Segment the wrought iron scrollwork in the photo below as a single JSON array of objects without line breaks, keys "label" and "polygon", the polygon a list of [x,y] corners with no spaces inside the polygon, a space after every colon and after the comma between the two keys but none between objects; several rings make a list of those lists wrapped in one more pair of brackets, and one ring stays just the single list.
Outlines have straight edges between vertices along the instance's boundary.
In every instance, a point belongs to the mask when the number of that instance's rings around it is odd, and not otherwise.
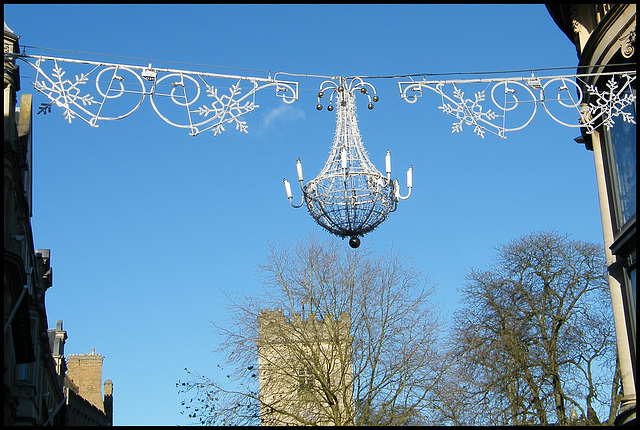
[{"label": "wrought iron scrollwork", "polygon": [[[147,96],[155,113],[166,123],[175,127],[187,129],[192,137],[210,129],[216,136],[225,130],[225,124],[233,124],[238,131],[248,133],[248,125],[241,117],[259,107],[254,97],[257,91],[271,87],[275,89],[275,95],[288,105],[298,100],[298,83],[268,78],[238,76],[157,68],[114,64],[39,56],[35,57],[22,55],[16,56],[37,70],[33,86],[50,100],[50,104],[63,109],[64,118],[69,122],[77,118],[96,128],[100,121],[120,120],[129,116],[139,108]],[[61,63],[89,66],[90,70],[76,75],[72,78],[67,76],[67,71],[62,68]],[[213,79],[236,80],[230,87],[213,85]],[[249,83],[248,88],[242,87],[245,82]],[[96,86],[91,90],[90,83]]]},{"label": "wrought iron scrollwork", "polygon": [[[484,138],[487,132],[506,139],[506,133],[523,129],[530,124],[541,106],[552,120],[567,127],[577,128],[584,127],[588,133],[593,133],[598,126],[612,127],[614,123],[614,118],[619,117],[624,121],[635,124],[635,116],[623,110],[635,101],[635,94],[628,90],[636,77],[634,72],[613,74],[607,82],[608,90],[603,91],[582,81],[587,94],[574,79],[580,80],[589,75],[539,77],[513,78],[448,81],[420,81],[398,82],[401,99],[414,104],[422,94],[424,88],[441,96],[441,104],[438,108],[444,113],[456,117],[456,121],[452,126],[452,133],[461,132],[465,126],[472,126],[475,134]],[[565,109],[575,111],[580,121],[575,122],[563,120],[552,110],[552,105]],[[465,84],[486,84],[485,88],[476,92],[471,99],[458,87]],[[486,106],[488,90],[492,105]],[[594,102],[586,103],[586,95]],[[512,119],[516,120],[515,125],[507,122]],[[623,84],[619,83],[616,77],[621,78]]]}]

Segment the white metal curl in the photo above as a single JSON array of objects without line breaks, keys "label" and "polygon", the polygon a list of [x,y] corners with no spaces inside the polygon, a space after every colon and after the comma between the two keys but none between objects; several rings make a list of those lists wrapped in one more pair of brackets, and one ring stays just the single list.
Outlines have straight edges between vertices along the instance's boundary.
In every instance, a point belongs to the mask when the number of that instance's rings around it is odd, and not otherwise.
[{"label": "white metal curl", "polygon": [[[574,81],[561,76],[557,78],[551,79],[543,86],[543,94],[546,94],[547,89],[552,83],[561,82],[560,86],[556,88],[557,94],[555,101],[561,107],[575,110],[581,116],[581,109],[580,107],[584,98],[584,94],[580,86]],[[543,99],[541,102],[547,114],[556,122],[564,126],[572,128],[580,127],[580,124],[572,123],[567,123],[561,120],[552,114],[547,104],[547,100]],[[570,100],[570,103],[566,103],[565,100]],[[570,90],[569,86],[571,86],[574,92]],[[575,93],[577,97],[572,96]]]}]

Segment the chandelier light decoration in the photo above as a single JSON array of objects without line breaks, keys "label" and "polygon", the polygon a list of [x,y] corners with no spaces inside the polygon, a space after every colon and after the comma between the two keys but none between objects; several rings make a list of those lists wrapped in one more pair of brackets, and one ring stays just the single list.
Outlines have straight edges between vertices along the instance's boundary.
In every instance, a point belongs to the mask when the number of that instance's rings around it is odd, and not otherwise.
[{"label": "chandelier light decoration", "polygon": [[[401,196],[398,180],[391,180],[390,150],[387,154],[385,175],[376,170],[365,151],[357,124],[355,99],[357,94],[367,96],[369,110],[378,100],[375,88],[363,80],[407,78],[411,80],[397,82],[401,99],[413,105],[426,89],[439,96],[441,103],[438,109],[454,118],[451,133],[461,132],[466,126],[483,139],[488,132],[504,139],[508,132],[522,130],[530,124],[538,111],[543,111],[558,124],[592,133],[599,127],[610,129],[619,120],[635,125],[635,70],[554,76],[532,76],[458,80],[427,80],[425,75],[376,76],[348,78],[303,74],[304,77],[325,79],[320,86],[317,109],[322,110],[321,99],[328,95],[328,111],[336,109],[337,125],[330,155],[318,177],[303,185],[302,164],[297,160],[298,179],[303,196],[300,205],[294,205],[290,183],[284,179],[287,196],[292,206],[298,208],[305,204],[315,221],[330,232],[343,238],[349,237],[351,246],[355,248],[360,245],[360,237],[376,228],[396,208],[399,201],[410,197],[412,188],[412,166],[407,172],[408,195]],[[237,131],[248,133],[248,126],[243,117],[257,108],[256,92],[270,87],[284,103],[291,104],[298,100],[298,82],[275,79],[279,75],[301,76],[283,72],[261,78],[161,68],[149,66],[139,66],[4,52],[5,63],[20,59],[35,69],[34,88],[48,99],[48,103],[42,103],[37,113],[47,114],[53,105],[61,109],[68,123],[77,118],[96,128],[100,121],[119,120],[130,116],[148,99],[155,113],[167,124],[187,130],[192,137],[209,130],[216,136],[224,132],[227,124],[235,125]],[[607,87],[590,85],[588,77],[600,77]],[[414,76],[423,76],[421,81],[414,80]],[[575,117],[565,119],[566,112]]]},{"label": "chandelier light decoration", "polygon": [[398,180],[391,180],[391,156],[388,150],[386,156],[386,175],[381,174],[370,161],[365,150],[357,123],[355,97],[358,92],[368,98],[368,108],[373,110],[374,104],[379,99],[373,86],[359,78],[350,79],[338,78],[337,83],[331,80],[325,81],[320,86],[317,109],[322,110],[321,100],[330,92],[329,103],[326,110],[334,111],[334,97],[337,110],[336,130],[329,157],[318,176],[303,186],[304,181],[301,161],[297,159],[297,176],[303,196],[300,205],[293,204],[291,186],[285,177],[284,182],[287,197],[294,208],[300,208],[305,202],[311,215],[318,224],[330,232],[342,238],[350,237],[349,245],[356,249],[360,243],[359,237],[373,230],[386,219],[389,213],[395,211],[399,200],[410,198],[412,187],[412,165],[407,172],[407,182],[408,192],[406,196],[401,196]]}]

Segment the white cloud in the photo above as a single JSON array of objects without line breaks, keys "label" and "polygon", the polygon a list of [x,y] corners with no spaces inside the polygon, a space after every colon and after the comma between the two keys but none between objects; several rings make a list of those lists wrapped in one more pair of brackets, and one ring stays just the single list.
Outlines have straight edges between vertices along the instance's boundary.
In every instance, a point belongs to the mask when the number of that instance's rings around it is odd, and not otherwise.
[{"label": "white cloud", "polygon": [[272,125],[274,123],[280,121],[285,122],[289,122],[303,119],[305,118],[305,114],[303,110],[290,105],[282,105],[270,111],[265,117],[262,124],[262,128],[265,129]]}]

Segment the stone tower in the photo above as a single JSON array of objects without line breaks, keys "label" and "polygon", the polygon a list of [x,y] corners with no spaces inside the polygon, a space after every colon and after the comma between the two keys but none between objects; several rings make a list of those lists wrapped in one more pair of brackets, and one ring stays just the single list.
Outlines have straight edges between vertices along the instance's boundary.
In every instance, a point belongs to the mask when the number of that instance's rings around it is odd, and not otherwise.
[{"label": "stone tower", "polygon": [[81,397],[88,401],[104,413],[105,411],[102,392],[102,369],[103,359],[102,355],[96,353],[93,347],[90,354],[72,354],[67,357],[67,376],[78,389],[78,393]]},{"label": "stone tower", "polygon": [[258,318],[259,387],[261,402],[260,413],[261,425],[293,425],[316,424],[324,425],[336,423],[348,424],[353,418],[353,399],[350,318],[348,313],[343,313],[338,320],[328,315],[321,319],[311,312],[307,320],[295,313],[289,320],[281,309],[262,310]]},{"label": "stone tower", "polygon": [[113,425],[113,384],[111,380],[107,379],[104,383],[104,410],[109,422]]}]

